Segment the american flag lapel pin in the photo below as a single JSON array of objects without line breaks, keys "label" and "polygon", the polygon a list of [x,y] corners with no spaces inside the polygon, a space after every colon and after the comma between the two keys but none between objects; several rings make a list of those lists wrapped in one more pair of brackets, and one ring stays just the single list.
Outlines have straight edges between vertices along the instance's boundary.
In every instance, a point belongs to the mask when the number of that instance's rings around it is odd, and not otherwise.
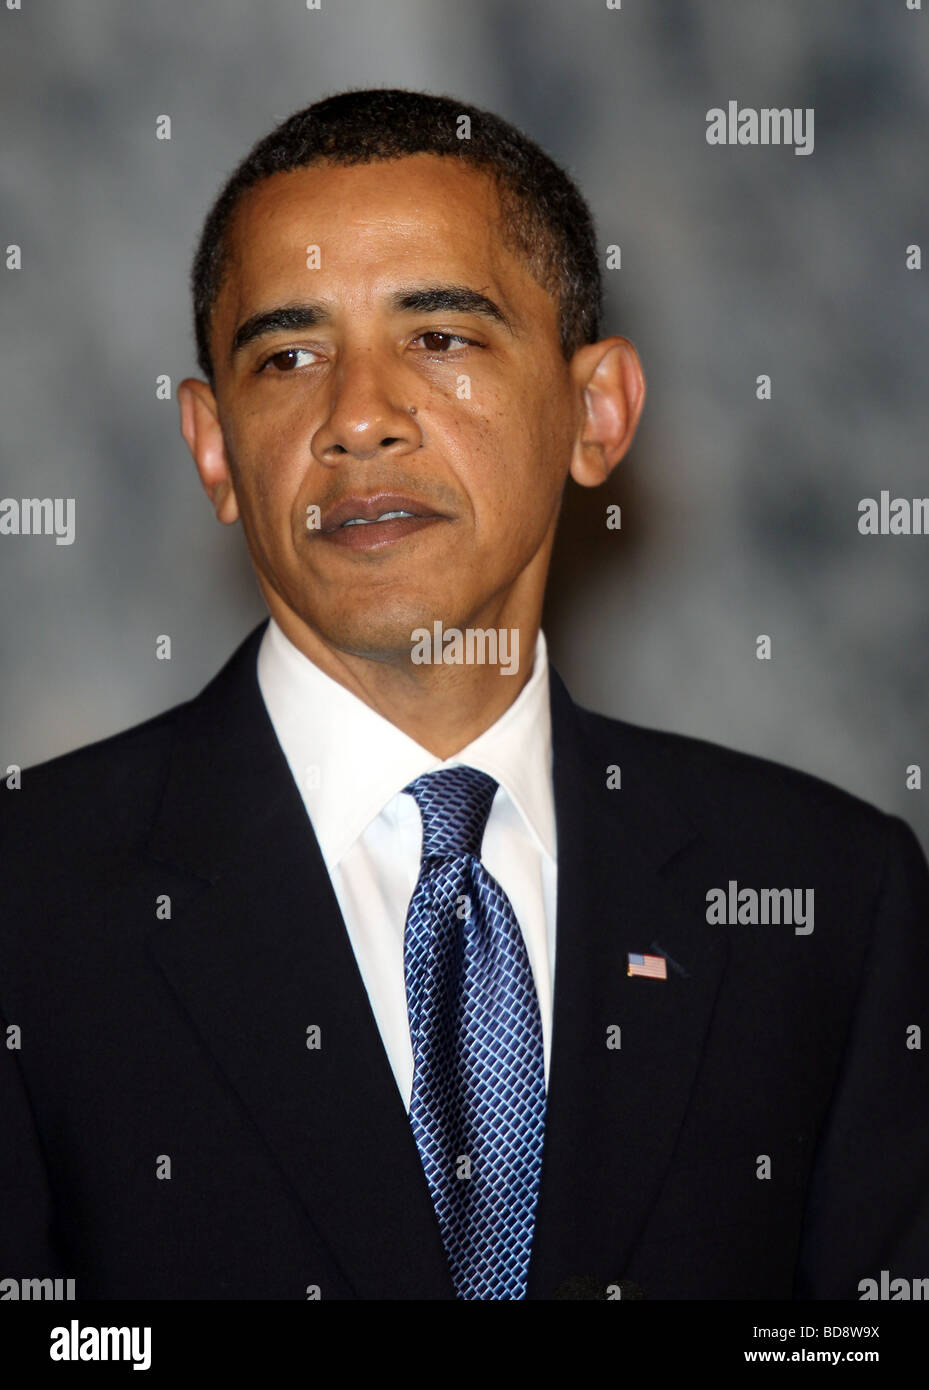
[{"label": "american flag lapel pin", "polygon": [[666,960],[663,956],[629,952],[627,958],[627,976],[632,977],[637,976],[641,977],[665,980],[667,979],[667,965]]}]

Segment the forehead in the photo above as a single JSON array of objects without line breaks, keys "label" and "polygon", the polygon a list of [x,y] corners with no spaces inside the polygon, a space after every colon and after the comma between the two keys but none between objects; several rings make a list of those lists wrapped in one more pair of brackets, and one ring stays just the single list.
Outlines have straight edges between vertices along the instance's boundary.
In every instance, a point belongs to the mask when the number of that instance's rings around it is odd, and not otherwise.
[{"label": "forehead", "polygon": [[[419,155],[361,165],[318,165],[268,177],[243,195],[228,232],[229,265],[217,307],[217,318],[254,311],[276,296],[323,289],[344,299],[368,301],[395,283],[438,280],[465,283],[480,291],[492,287],[526,312],[554,313],[552,301],[501,238],[501,214],[495,183],[488,173],[450,157]],[[319,247],[319,269],[307,268],[311,247]]]}]

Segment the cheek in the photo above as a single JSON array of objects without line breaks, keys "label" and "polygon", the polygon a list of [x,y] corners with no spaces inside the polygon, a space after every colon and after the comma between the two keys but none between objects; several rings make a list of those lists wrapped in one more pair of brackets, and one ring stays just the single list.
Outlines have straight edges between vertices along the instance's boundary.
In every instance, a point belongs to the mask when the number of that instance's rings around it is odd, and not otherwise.
[{"label": "cheek", "polygon": [[240,423],[231,441],[227,441],[227,450],[235,463],[238,491],[244,490],[247,504],[251,499],[256,524],[263,530],[278,530],[281,518],[289,515],[302,482],[309,457],[304,435],[297,439],[296,431],[290,431],[278,421],[272,423],[266,416],[255,414]]},{"label": "cheek", "polygon": [[533,550],[551,523],[568,463],[559,381],[553,379],[550,384],[554,405],[544,397],[550,383],[523,382],[515,388],[511,382],[496,390],[476,381],[472,400],[451,402],[434,416],[437,450],[444,454],[472,504],[478,546],[483,542],[501,555]]},{"label": "cheek", "polygon": [[485,462],[485,478],[495,494],[526,518],[550,513],[552,497],[560,492],[562,477],[568,463],[563,415],[556,399],[553,404],[539,388],[537,382],[524,390],[509,393],[505,399],[494,403],[480,423],[481,452]]}]

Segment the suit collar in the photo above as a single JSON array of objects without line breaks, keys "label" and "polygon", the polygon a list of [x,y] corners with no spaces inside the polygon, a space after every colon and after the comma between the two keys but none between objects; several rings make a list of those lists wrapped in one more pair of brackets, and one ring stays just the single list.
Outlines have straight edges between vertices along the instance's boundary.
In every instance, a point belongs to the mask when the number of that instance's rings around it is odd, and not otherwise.
[{"label": "suit collar", "polygon": [[[257,657],[268,622],[255,628],[198,697],[180,709],[178,733],[162,803],[149,844],[153,854],[212,880],[234,854],[235,832],[246,804],[252,825],[278,813],[284,800],[292,804],[296,789],[288,768],[260,694],[256,674]],[[598,767],[596,783],[581,763],[588,758],[609,755],[617,767],[628,752],[639,765],[646,750],[642,746],[643,731],[621,721],[604,719],[575,705],[556,669],[548,665],[553,770],[556,798],[573,808],[557,815],[559,837],[572,834],[578,812],[586,822],[593,810],[606,821],[600,827],[634,845],[641,860],[656,869],[701,832],[680,810],[658,780],[642,778],[630,797],[606,788],[607,766]],[[624,769],[627,791],[631,768]]]},{"label": "suit collar", "polygon": [[[587,818],[594,809],[614,834],[633,844],[642,861],[658,869],[685,845],[701,835],[700,828],[681,811],[668,790],[668,778],[660,774],[667,757],[661,735],[620,720],[600,716],[575,704],[558,672],[550,666],[550,683],[554,760],[557,771],[556,793],[576,811],[587,804]],[[608,787],[609,768],[619,769],[619,787]],[[608,757],[607,763],[588,768],[589,760]],[[559,830],[567,818],[564,809],[559,819]],[[647,775],[636,775],[636,769],[647,770]],[[622,795],[624,790],[634,792],[631,797]]]}]

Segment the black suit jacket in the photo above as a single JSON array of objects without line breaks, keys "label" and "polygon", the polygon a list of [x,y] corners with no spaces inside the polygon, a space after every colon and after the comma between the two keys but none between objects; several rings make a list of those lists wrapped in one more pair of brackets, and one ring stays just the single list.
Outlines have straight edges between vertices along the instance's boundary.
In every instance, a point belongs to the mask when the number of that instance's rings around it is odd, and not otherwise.
[{"label": "black suit jacket", "polygon": [[[1,1048],[0,1277],[73,1276],[78,1298],[304,1299],[315,1286],[323,1299],[449,1299],[454,1295],[420,1161],[315,837],[260,697],[255,670],[259,627],[196,699],[128,732],[31,770],[0,799],[3,905],[0,929],[0,997],[8,1045]],[[528,1297],[549,1300],[571,1279],[634,1280],[650,1299],[856,1298],[862,1278],[929,1276],[929,1090],[926,1051],[907,1046],[908,1025],[929,1026],[929,877],[924,856],[906,823],[801,772],[696,740],[633,726],[578,709],[551,672],[559,882],[553,1044],[541,1187]],[[802,937],[789,925],[708,925],[705,894],[733,880],[742,886],[814,889],[814,932]],[[628,952],[666,955],[667,981],[628,977]],[[622,789],[608,789],[608,766],[620,766]],[[306,1047],[309,1026],[319,1026],[321,1047]]]}]

